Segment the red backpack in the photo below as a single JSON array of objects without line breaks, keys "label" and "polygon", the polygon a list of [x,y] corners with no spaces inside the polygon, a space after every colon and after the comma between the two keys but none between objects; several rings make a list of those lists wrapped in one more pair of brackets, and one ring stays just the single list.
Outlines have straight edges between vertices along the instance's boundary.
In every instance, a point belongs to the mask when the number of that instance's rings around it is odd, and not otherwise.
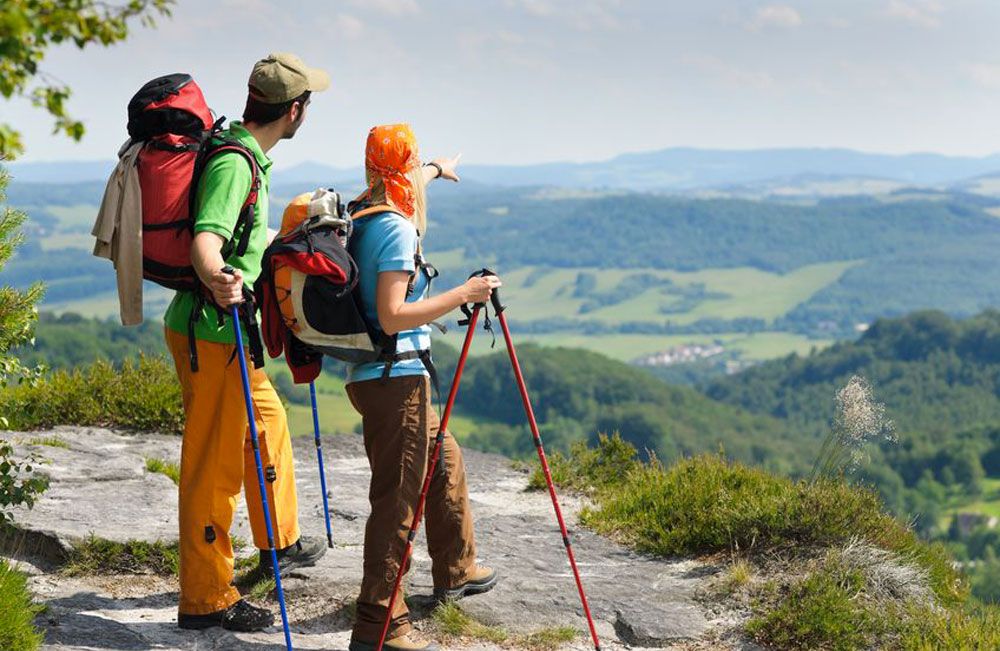
[{"label": "red backpack", "polygon": [[220,135],[225,117],[214,120],[200,88],[190,75],[178,73],[157,78],[147,83],[133,96],[128,105],[128,132],[133,142],[145,143],[136,161],[142,197],[142,229],[143,277],[170,289],[194,291],[199,289],[199,281],[190,260],[194,221],[190,209],[194,202],[200,176],[211,157],[229,151],[241,154],[248,162],[252,175],[251,189],[242,207],[234,233],[240,233],[239,241],[223,248],[223,257],[245,254],[254,220],[254,210],[260,185],[260,172],[255,155],[240,143]]}]

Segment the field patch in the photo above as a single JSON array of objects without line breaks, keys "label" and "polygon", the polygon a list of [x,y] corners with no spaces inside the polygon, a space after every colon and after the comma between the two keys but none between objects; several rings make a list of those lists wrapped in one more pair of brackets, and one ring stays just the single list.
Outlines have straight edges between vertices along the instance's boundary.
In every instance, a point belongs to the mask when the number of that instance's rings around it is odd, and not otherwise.
[{"label": "field patch", "polygon": [[[587,267],[555,268],[528,266],[501,272],[504,282],[502,294],[505,303],[511,306],[511,320],[534,321],[557,318],[584,319],[613,326],[634,321],[662,323],[667,320],[679,325],[687,325],[703,319],[759,318],[771,323],[837,280],[861,261],[839,261],[805,266],[786,274],[771,273],[748,267],[681,272],[650,268],[624,269],[596,269]],[[447,251],[433,255],[434,262],[443,272],[455,272],[467,266],[460,251]]]}]

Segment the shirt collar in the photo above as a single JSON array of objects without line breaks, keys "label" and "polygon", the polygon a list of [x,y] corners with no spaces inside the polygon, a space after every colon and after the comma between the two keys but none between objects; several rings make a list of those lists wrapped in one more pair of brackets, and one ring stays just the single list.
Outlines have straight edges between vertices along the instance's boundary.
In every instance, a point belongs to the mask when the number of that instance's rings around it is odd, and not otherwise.
[{"label": "shirt collar", "polygon": [[256,138],[246,128],[241,121],[232,121],[229,126],[229,130],[233,136],[247,147],[254,155],[261,169],[266,172],[271,166],[273,161],[265,154]]}]

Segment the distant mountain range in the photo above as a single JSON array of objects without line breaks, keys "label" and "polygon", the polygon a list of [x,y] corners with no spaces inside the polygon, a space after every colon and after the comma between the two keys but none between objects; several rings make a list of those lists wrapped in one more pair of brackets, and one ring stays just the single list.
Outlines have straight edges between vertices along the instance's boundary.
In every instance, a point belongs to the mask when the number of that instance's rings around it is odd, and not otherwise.
[{"label": "distant mountain range", "polygon": [[[609,160],[583,163],[561,162],[519,166],[499,165],[467,165],[462,168],[463,179],[489,185],[512,186],[559,186],[575,188],[610,188],[643,191],[684,192],[778,183],[803,178],[822,178],[831,182],[843,179],[892,182],[906,185],[947,186],[1000,172],[1000,153],[978,158],[925,153],[898,155],[876,154],[844,149],[808,149],[714,150],[687,148],[672,148],[653,152],[624,154]],[[112,167],[112,161],[12,163],[9,169],[17,181],[69,183],[104,179]],[[362,178],[361,168],[337,168],[317,162],[305,162],[287,168],[274,170],[274,184],[357,184]]]}]

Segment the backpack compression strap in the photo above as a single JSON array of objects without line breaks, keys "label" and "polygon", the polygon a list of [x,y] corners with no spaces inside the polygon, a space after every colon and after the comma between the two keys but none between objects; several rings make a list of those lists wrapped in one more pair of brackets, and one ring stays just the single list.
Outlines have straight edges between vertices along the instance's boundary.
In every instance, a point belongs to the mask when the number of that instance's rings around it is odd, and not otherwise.
[{"label": "backpack compression strap", "polygon": [[[195,165],[189,196],[189,226],[193,231],[195,222],[196,195],[202,174],[210,159],[217,154],[230,151],[240,154],[248,162],[251,172],[251,187],[238,216],[234,231],[242,226],[239,240],[235,248],[235,255],[242,256],[246,253],[255,219],[255,209],[261,184],[259,166],[254,155],[243,145],[234,139],[224,139],[216,134],[224,118],[219,118],[214,127],[216,132],[209,136],[209,141],[199,152]],[[195,326],[203,311],[205,305],[209,302],[200,286],[196,291],[197,296],[190,315],[188,325],[189,353],[192,372],[198,372],[198,359],[195,334]],[[255,313],[251,313],[247,319],[246,329],[250,340],[251,359],[257,369],[263,365],[263,347],[261,342]],[[234,253],[231,240],[222,249],[223,258],[227,258]],[[220,322],[224,318],[220,309],[219,314]],[[220,144],[213,144],[212,138],[218,140]]]}]

